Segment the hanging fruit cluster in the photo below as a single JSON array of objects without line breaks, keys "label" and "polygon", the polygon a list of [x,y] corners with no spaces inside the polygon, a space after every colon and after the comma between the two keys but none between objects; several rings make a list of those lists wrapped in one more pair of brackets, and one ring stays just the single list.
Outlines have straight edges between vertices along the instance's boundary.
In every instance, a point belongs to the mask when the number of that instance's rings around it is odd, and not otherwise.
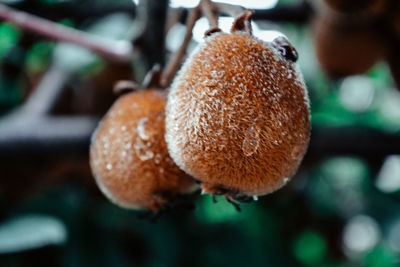
[{"label": "hanging fruit cluster", "polygon": [[378,61],[383,59],[387,61],[398,88],[400,88],[400,69],[399,65],[400,53],[397,51],[400,44],[400,2],[396,0],[357,0],[353,1],[337,0],[328,0],[320,1],[314,1],[316,12],[313,22],[313,30],[316,53],[321,66],[330,77],[337,78],[341,78],[350,75],[360,74],[364,73],[368,70]]},{"label": "hanging fruit cluster", "polygon": [[275,191],[287,183],[296,171],[307,149],[310,133],[310,123],[309,102],[306,87],[296,62],[298,55],[286,38],[280,37],[269,43],[260,40],[252,35],[250,18],[253,12],[248,10],[234,22],[230,33],[225,33],[216,28],[207,32],[203,43],[189,56],[170,87],[168,96],[162,91],[153,88],[124,95],[113,105],[93,135],[90,161],[93,173],[102,192],[114,202],[122,207],[158,211],[173,205],[182,194],[190,193],[199,183],[203,192],[215,195],[224,195],[229,202],[243,201]]}]

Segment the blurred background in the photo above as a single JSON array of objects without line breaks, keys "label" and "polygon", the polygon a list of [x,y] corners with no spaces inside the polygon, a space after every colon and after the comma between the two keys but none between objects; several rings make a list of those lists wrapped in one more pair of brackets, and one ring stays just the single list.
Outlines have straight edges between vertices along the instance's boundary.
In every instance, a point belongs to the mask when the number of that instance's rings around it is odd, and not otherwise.
[{"label": "blurred background", "polygon": [[[298,173],[286,187],[253,203],[241,205],[240,213],[221,197],[216,205],[208,195],[196,198],[194,212],[178,210],[163,215],[156,224],[136,217],[140,213],[119,208],[108,201],[96,187],[89,168],[88,155],[90,136],[99,120],[116,98],[112,92],[113,84],[120,79],[129,79],[141,84],[146,73],[156,63],[164,65],[182,42],[188,12],[198,1],[132,0],[1,0],[0,6],[0,266],[300,266],[400,266],[400,93],[395,83],[400,81],[400,9],[394,0],[342,1],[319,0],[311,1],[291,0],[225,1],[254,9],[254,35],[267,41],[281,34],[286,35],[299,52],[299,63],[309,89],[312,115],[312,135],[309,150]],[[198,44],[208,26],[206,19],[200,19],[195,26],[189,50]],[[233,18],[222,16],[220,22],[223,29],[229,29]]]}]

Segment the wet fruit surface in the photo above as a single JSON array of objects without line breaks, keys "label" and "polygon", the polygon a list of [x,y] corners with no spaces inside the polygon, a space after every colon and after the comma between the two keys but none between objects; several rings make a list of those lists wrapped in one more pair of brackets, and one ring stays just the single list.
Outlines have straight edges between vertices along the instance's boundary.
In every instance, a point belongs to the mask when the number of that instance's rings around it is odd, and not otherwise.
[{"label": "wet fruit surface", "polygon": [[157,90],[147,90],[124,95],[117,100],[104,118],[93,136],[90,154],[90,161],[93,173],[101,190],[107,197],[120,206],[131,208],[158,210],[169,201],[165,196],[171,197],[175,194],[186,193],[192,189],[194,181],[179,169],[169,156],[164,137],[165,126],[164,122],[165,116],[164,109],[166,101],[165,92]]},{"label": "wet fruit surface", "polygon": [[[284,185],[296,170],[306,150],[310,132],[310,127],[307,92],[302,76],[294,62],[297,58],[292,50],[261,41],[245,32],[235,32],[230,34],[216,33],[206,39],[185,63],[179,75],[171,87],[166,110],[166,139],[171,156],[181,168],[198,179],[203,183],[203,190],[208,191],[213,187],[225,189],[247,195],[255,195],[269,193]],[[281,52],[291,52],[284,56]]]}]

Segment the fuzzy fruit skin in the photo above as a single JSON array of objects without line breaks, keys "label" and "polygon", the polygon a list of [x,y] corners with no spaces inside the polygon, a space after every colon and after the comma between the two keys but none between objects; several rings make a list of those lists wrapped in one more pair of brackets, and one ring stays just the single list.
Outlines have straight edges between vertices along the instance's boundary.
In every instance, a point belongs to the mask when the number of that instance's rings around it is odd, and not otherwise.
[{"label": "fuzzy fruit skin", "polygon": [[[372,14],[376,13],[381,11],[385,5],[387,1],[388,0],[325,0],[326,3],[333,9],[340,12],[349,13],[354,13],[366,11]],[[316,0],[319,1],[321,0]]]},{"label": "fuzzy fruit skin", "polygon": [[166,140],[170,154],[179,167],[201,181],[203,191],[212,193],[222,189],[249,196],[269,193],[283,186],[296,171],[307,149],[310,132],[308,97],[303,79],[295,63],[284,58],[275,47],[259,40],[247,33],[235,32],[230,34],[216,33],[205,40],[187,60],[171,86],[166,109]]},{"label": "fuzzy fruit skin", "polygon": [[374,29],[369,26],[353,28],[348,26],[338,25],[320,16],[313,21],[313,34],[317,57],[320,64],[323,69],[330,77],[337,78],[364,73],[370,69],[382,56],[385,50],[384,45]]},{"label": "fuzzy fruit skin", "polygon": [[120,206],[131,209],[148,209],[156,211],[162,208],[168,200],[163,197],[165,192],[169,196],[186,193],[192,191],[194,184],[194,180],[180,170],[169,156],[164,137],[165,127],[165,115],[166,93],[160,90],[150,89],[143,91],[131,93],[121,96],[113,105],[105,116],[92,137],[90,152],[90,165],[96,181],[100,189],[111,201]]},{"label": "fuzzy fruit skin", "polygon": [[390,22],[392,29],[393,32],[395,36],[399,41],[400,37],[400,3],[396,3],[398,4],[391,8],[391,14]]}]

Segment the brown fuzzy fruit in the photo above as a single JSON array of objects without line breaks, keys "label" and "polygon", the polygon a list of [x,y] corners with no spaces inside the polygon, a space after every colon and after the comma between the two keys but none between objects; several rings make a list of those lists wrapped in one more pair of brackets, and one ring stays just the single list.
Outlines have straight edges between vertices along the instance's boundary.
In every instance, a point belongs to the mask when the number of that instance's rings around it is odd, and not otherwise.
[{"label": "brown fuzzy fruit", "polygon": [[344,77],[350,75],[361,74],[365,72],[373,66],[377,60],[381,58],[384,52],[384,45],[375,31],[369,27],[360,27],[354,28],[337,25],[321,17],[317,17],[313,24],[314,41],[316,48],[317,57],[322,68],[328,75],[334,78]]},{"label": "brown fuzzy fruit", "polygon": [[394,33],[395,38],[400,39],[400,3],[395,3],[397,4],[393,6],[391,10],[391,16],[389,22],[391,24],[393,35]]},{"label": "brown fuzzy fruit", "polygon": [[269,193],[283,186],[296,171],[306,151],[310,134],[310,127],[308,98],[305,84],[296,64],[297,54],[293,47],[284,39],[280,38],[272,43],[266,43],[252,36],[250,32],[241,32],[250,24],[237,20],[230,34],[219,32],[213,34],[205,39],[186,61],[171,87],[166,108],[166,139],[171,156],[180,168],[201,181],[203,192],[214,194],[224,194],[229,197],[254,196]]},{"label": "brown fuzzy fruit", "polygon": [[[340,12],[349,13],[354,13],[363,12],[367,11],[371,13],[375,13],[382,10],[387,0],[325,0],[326,3],[333,9]],[[316,0],[319,1],[321,0]]]},{"label": "brown fuzzy fruit", "polygon": [[194,180],[188,176],[177,167],[169,156],[164,138],[165,126],[165,113],[166,95],[163,91],[150,89],[144,91],[131,93],[121,96],[110,109],[93,135],[90,152],[90,164],[97,183],[103,193],[113,202],[122,207],[133,209],[148,209],[154,211],[160,210],[178,195],[191,192],[194,187]]}]

